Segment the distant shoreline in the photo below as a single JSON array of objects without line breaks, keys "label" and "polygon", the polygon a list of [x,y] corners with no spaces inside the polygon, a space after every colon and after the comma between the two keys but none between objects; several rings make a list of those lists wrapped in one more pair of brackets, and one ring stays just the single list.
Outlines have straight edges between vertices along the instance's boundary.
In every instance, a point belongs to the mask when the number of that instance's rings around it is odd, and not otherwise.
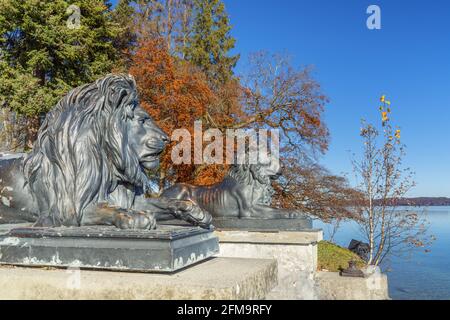
[{"label": "distant shoreline", "polygon": [[421,207],[442,206],[450,206],[450,198],[444,197],[415,197],[411,198],[403,198],[395,200],[395,206],[416,207]]}]

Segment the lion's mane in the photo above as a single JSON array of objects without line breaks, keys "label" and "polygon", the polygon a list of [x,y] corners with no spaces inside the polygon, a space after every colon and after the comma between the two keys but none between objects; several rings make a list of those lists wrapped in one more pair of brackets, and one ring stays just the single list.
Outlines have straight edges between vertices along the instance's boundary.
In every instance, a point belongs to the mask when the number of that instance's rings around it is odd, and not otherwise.
[{"label": "lion's mane", "polygon": [[139,163],[138,155],[129,147],[126,120],[132,118],[138,101],[135,80],[129,75],[109,75],[93,83],[71,90],[48,114],[40,129],[33,150],[24,161],[24,173],[26,181],[42,215],[50,217],[57,224],[66,224],[80,225],[84,211],[90,204],[107,201],[109,194],[121,183],[144,190],[148,184],[148,178]]},{"label": "lion's mane", "polygon": [[227,174],[226,178],[234,180],[240,184],[247,186],[253,186],[254,189],[258,189],[258,193],[260,196],[255,200],[259,203],[269,205],[271,202],[274,191],[269,177],[262,175],[260,171],[261,167],[265,164],[233,164],[230,168]]}]

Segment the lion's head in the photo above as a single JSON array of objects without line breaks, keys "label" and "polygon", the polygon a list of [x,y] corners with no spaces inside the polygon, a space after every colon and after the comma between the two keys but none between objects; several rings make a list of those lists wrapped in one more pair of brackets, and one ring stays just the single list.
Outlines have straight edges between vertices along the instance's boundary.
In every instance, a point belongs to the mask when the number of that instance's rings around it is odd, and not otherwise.
[{"label": "lion's head", "polygon": [[278,178],[281,174],[281,166],[278,158],[273,155],[268,156],[259,156],[258,162],[255,164],[236,164],[232,165],[226,177],[233,179],[242,185],[253,187],[253,198],[255,202],[268,205],[271,203],[272,198],[274,191],[271,184],[271,180]]},{"label": "lion's head", "polygon": [[110,193],[120,184],[134,187],[135,192],[144,192],[148,185],[148,178],[143,170],[157,167],[160,155],[168,141],[168,137],[153,121],[148,114],[140,107],[135,82],[131,76],[123,75],[108,75],[92,84],[84,85],[69,92],[47,115],[40,129],[33,150],[24,161],[24,173],[32,194],[37,202],[41,215],[47,215],[58,222],[80,223],[85,208],[93,203],[107,200]]}]

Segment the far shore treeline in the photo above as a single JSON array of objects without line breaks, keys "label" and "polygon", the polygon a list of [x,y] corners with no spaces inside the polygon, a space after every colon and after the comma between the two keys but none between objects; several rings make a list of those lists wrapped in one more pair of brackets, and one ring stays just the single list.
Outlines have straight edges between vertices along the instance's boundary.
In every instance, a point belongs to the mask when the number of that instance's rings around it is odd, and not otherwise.
[{"label": "far shore treeline", "polygon": [[[396,205],[397,206],[413,206],[417,207],[440,206],[450,206],[450,198],[442,197],[415,197],[411,198],[405,198],[391,199],[390,201]],[[374,203],[376,204],[380,201],[376,202]]]}]

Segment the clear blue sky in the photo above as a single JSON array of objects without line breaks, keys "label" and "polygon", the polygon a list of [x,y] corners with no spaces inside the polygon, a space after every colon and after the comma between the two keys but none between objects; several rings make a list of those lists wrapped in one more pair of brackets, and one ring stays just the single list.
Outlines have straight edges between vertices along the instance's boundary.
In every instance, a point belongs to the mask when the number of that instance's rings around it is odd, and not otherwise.
[{"label": "clear blue sky", "polygon": [[[335,173],[352,172],[348,150],[359,151],[362,146],[358,136],[362,116],[372,122],[379,120],[378,100],[382,93],[388,94],[393,104],[393,116],[402,129],[403,142],[408,146],[404,163],[414,169],[418,186],[411,192],[411,196],[450,196],[450,0],[398,0],[392,1],[366,0],[247,0],[243,1],[225,0],[227,9],[234,27],[232,33],[237,39],[236,51],[242,54],[240,69],[248,54],[261,49],[275,52],[284,51],[292,55],[294,63],[298,65],[314,65],[316,77],[331,100],[326,110],[326,120],[331,132],[331,143],[329,151],[320,161]],[[372,3],[381,7],[382,30],[368,30],[366,26],[366,9]]]},{"label": "clear blue sky", "polygon": [[[450,196],[450,1],[446,0],[279,0],[224,0],[233,25],[232,35],[237,39],[236,50],[242,57],[236,71],[242,69],[249,53],[261,50],[290,53],[294,65],[314,65],[316,79],[320,82],[331,101],[327,106],[325,118],[331,132],[331,143],[328,153],[319,161],[335,173],[351,173],[349,150],[357,152],[361,150],[361,142],[358,136],[361,117],[376,123],[379,118],[377,106],[381,94],[387,94],[393,104],[393,116],[401,128],[403,141],[408,147],[404,162],[416,172],[417,187],[411,192],[411,196]],[[366,26],[366,8],[373,3],[381,7],[382,30],[368,30]]]}]

